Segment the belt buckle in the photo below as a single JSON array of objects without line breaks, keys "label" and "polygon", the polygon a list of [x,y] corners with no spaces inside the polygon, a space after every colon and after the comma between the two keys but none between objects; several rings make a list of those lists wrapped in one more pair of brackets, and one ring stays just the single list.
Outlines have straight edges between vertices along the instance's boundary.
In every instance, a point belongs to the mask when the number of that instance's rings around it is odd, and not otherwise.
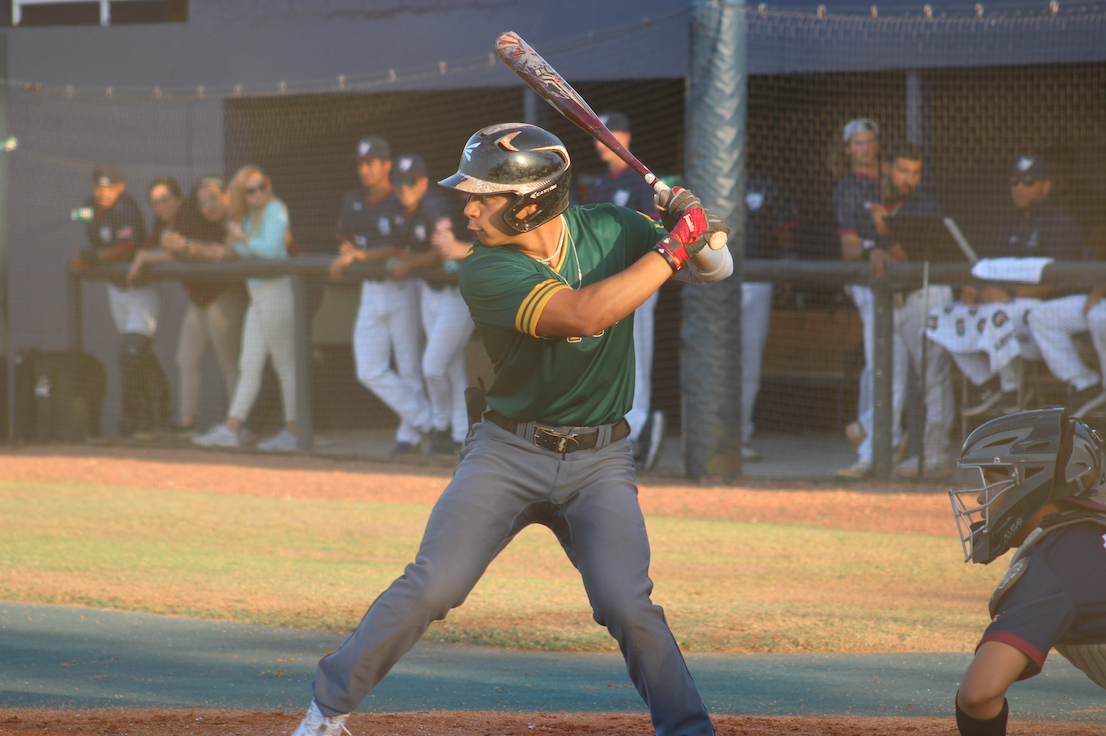
[{"label": "belt buckle", "polygon": [[575,433],[569,434],[561,434],[536,425],[533,440],[536,445],[545,449],[549,449],[559,453],[572,452],[577,448],[566,449],[569,441],[578,446],[579,442]]}]

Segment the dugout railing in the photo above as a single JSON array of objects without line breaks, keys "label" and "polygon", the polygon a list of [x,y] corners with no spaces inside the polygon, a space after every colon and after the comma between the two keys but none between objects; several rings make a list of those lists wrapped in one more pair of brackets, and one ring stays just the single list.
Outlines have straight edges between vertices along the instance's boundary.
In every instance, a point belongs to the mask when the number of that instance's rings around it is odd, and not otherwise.
[{"label": "dugout railing", "polygon": [[[743,281],[785,283],[796,285],[866,285],[873,290],[875,310],[875,330],[873,471],[878,479],[889,479],[892,471],[892,400],[894,293],[922,288],[923,283],[960,286],[976,282],[967,263],[898,263],[889,265],[883,278],[871,279],[867,262],[750,260],[741,261],[740,274]],[[329,280],[329,256],[302,256],[290,259],[269,261],[235,261],[193,264],[177,262],[149,266],[143,270],[143,282],[174,281],[189,279],[237,280],[252,277],[291,276],[294,296],[296,367],[298,377],[296,421],[297,449],[311,451],[313,434],[310,383],[310,334],[306,304],[307,279]],[[85,279],[124,283],[129,265],[100,265],[77,274],[67,270],[66,285],[67,343],[70,350],[83,348],[82,283]],[[1069,288],[1092,287],[1106,283],[1106,262],[1055,262],[1045,266],[1039,284]],[[384,264],[353,263],[344,270],[340,283],[354,284],[366,278],[388,278]],[[457,275],[435,268],[410,272],[409,278],[422,278],[432,283],[456,283]]]}]

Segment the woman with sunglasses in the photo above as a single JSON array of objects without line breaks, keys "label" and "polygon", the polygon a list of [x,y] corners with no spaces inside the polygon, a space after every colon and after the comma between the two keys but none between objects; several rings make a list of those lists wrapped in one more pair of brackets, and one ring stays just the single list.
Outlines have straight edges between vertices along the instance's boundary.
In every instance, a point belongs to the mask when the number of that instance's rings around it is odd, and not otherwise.
[{"label": "woman with sunglasses", "polygon": [[[258,449],[288,451],[297,448],[294,430],[296,403],[296,383],[293,329],[293,294],[290,276],[247,279],[249,298],[243,329],[239,375],[227,419],[204,435],[193,438],[194,443],[204,446],[236,447],[240,445],[239,432],[259,393],[266,359],[271,358],[281,386],[285,423],[285,428],[275,436],[257,444]],[[235,174],[229,188],[231,220],[228,226],[227,246],[240,258],[269,259],[286,259],[289,222],[285,204],[273,195],[269,178],[257,166],[247,165]]]},{"label": "woman with sunglasses", "polygon": [[[237,383],[242,324],[248,298],[242,283],[203,279],[191,279],[181,282],[190,297],[190,304],[182,323],[176,356],[180,385],[180,418],[175,430],[185,432],[193,431],[202,395],[202,360],[213,346],[224,377],[228,402]],[[225,247],[230,212],[228,187],[221,177],[209,176],[200,180],[184,203],[179,220],[179,228],[162,231],[159,241],[160,250],[143,251],[141,259],[134,263],[128,278],[133,280],[139,277],[144,265],[175,260],[189,262],[218,262],[235,255]]]}]

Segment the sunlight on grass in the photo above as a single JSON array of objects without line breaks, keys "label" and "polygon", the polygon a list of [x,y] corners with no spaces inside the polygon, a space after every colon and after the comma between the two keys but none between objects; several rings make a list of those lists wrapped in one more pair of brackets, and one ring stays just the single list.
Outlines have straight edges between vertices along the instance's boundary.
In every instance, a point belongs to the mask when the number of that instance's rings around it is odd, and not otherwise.
[{"label": "sunlight on grass", "polygon": [[[79,605],[344,631],[354,628],[369,604],[414,557],[430,508],[424,505],[289,501],[230,495],[111,489],[93,485],[0,482],[0,599]],[[792,525],[649,517],[655,602],[663,607],[675,635],[687,652],[732,652],[969,651],[986,619],[984,603],[1003,574],[1002,564],[983,568],[963,564],[955,538],[832,530]],[[548,530],[536,526],[524,531],[494,564],[463,606],[427,634],[439,640],[550,650],[614,650],[614,641],[593,621],[579,577]]]}]

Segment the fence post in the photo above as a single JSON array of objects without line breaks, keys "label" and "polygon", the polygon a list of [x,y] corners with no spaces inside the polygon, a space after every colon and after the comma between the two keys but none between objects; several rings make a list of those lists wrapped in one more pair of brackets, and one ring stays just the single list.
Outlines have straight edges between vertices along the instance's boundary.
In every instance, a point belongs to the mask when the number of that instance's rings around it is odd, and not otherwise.
[{"label": "fence post", "polygon": [[81,277],[73,272],[67,265],[65,270],[66,292],[66,345],[69,350],[83,350],[83,314],[82,310],[83,292]]},{"label": "fence post", "polygon": [[889,479],[892,471],[893,423],[893,324],[894,320],[893,293],[883,279],[873,281],[871,285],[874,303],[874,330],[875,336],[873,378],[873,460],[874,477],[881,480]]},{"label": "fence post", "polygon": [[301,272],[293,272],[291,276],[293,292],[295,363],[296,387],[296,428],[297,450],[308,451],[312,449],[313,439],[310,363],[311,345],[310,326],[308,322],[307,297],[305,279]]}]

